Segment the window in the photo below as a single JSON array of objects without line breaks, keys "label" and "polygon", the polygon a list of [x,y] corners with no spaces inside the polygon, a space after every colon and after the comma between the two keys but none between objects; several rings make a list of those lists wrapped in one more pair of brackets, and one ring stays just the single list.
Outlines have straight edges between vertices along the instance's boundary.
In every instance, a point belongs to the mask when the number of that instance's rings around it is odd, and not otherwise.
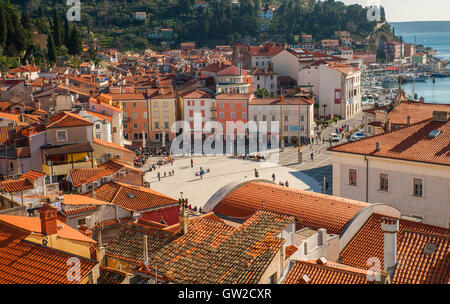
[{"label": "window", "polygon": [[388,174],[382,173],[380,175],[380,185],[379,190],[382,191],[386,191],[386,193],[389,189],[389,185]]},{"label": "window", "polygon": [[235,108],[235,104],[233,103],[230,104],[231,108]]},{"label": "window", "polygon": [[124,129],[127,129],[128,127],[126,123],[123,124]]},{"label": "window", "polygon": [[129,139],[128,134],[129,133],[124,133],[124,139],[128,140]]},{"label": "window", "polygon": [[136,102],[133,102],[132,105],[133,108],[136,108],[137,105]]},{"label": "window", "polygon": [[263,121],[266,121],[266,115],[263,115]]},{"label": "window", "polygon": [[204,106],[205,105],[205,101],[203,100],[201,100],[201,106]]},{"label": "window", "polygon": [[97,130],[101,128],[101,125],[100,124],[96,124],[95,126]]},{"label": "window", "polygon": [[134,123],[133,125],[133,129],[137,129],[138,127],[137,123]]},{"label": "window", "polygon": [[57,141],[60,142],[66,142],[67,140],[67,131],[65,130],[57,130]]},{"label": "window", "polygon": [[168,107],[168,101],[164,101],[164,107]]},{"label": "window", "polygon": [[220,112],[220,118],[223,119],[224,119],[224,112]]},{"label": "window", "polygon": [[147,108],[147,102],[143,102],[142,104],[143,108]]},{"label": "window", "polygon": [[273,121],[277,120],[275,119],[275,115],[272,115],[272,121]]},{"label": "window", "polygon": [[157,101],[154,101],[153,104],[156,109],[159,105]]},{"label": "window", "polygon": [[159,129],[159,122],[155,122],[155,129]]},{"label": "window", "polygon": [[285,116],[285,121],[288,121],[288,116]]},{"label": "window", "polygon": [[202,117],[205,117],[205,111],[203,110],[201,110],[201,113]]},{"label": "window", "polygon": [[222,102],[220,102],[220,107],[223,108],[224,108],[224,103]]},{"label": "window", "polygon": [[134,118],[132,119],[137,119],[137,112],[133,112],[132,117]]},{"label": "window", "polygon": [[194,115],[194,114],[193,110],[189,110],[189,117],[193,117]]},{"label": "window", "polygon": [[95,136],[97,139],[101,139],[101,134],[100,133],[96,133]]},{"label": "window", "polygon": [[302,122],[304,121],[304,117],[303,114],[300,118]]},{"label": "window", "polygon": [[169,112],[168,111],[164,111],[164,117],[167,118],[169,117]]},{"label": "window", "polygon": [[86,220],[84,217],[83,219],[79,219],[78,222],[78,226],[85,225],[86,225]]},{"label": "window", "polygon": [[164,128],[167,129],[169,128],[169,122],[164,122]]},{"label": "window", "polygon": [[146,129],[147,129],[147,123],[143,123],[143,128]]},{"label": "window", "polygon": [[259,120],[257,119],[257,115],[254,115],[254,121],[255,121]]},{"label": "window", "polygon": [[268,281],[268,284],[276,284],[276,273],[271,276],[270,277]]},{"label": "window", "polygon": [[235,119],[235,114],[236,113],[232,112],[231,112],[230,116],[231,114],[231,119]]},{"label": "window", "polygon": [[126,102],[124,102],[122,104],[124,109],[125,107],[126,109]]},{"label": "window", "polygon": [[154,111],[154,117],[159,117],[159,111]]},{"label": "window", "polygon": [[357,170],[355,169],[349,169],[349,185],[352,186],[357,186]]},{"label": "window", "polygon": [[147,119],[147,113],[145,110],[143,113],[143,118],[146,119]]},{"label": "window", "polygon": [[247,119],[247,113],[245,112],[242,113],[242,118],[245,119]]},{"label": "window", "polygon": [[419,178],[414,178],[413,181],[413,196],[419,197],[423,197],[423,179]]}]

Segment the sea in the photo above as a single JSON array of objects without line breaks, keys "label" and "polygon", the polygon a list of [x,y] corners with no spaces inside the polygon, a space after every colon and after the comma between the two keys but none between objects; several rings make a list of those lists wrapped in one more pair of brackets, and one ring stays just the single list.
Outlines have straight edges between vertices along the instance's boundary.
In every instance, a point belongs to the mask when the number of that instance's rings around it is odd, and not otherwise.
[{"label": "sea", "polygon": [[[435,84],[431,78],[425,82],[406,83],[402,86],[406,94],[413,96],[413,89],[417,94],[419,98],[424,96],[425,102],[432,103],[439,103],[450,104],[450,77],[445,78],[435,78]],[[426,47],[430,47],[439,52],[435,57],[446,59],[450,61],[450,31],[446,32],[421,32],[417,33],[403,32],[398,31],[396,27],[396,35],[402,36],[404,42],[422,44]],[[450,65],[446,67],[450,69]]]}]

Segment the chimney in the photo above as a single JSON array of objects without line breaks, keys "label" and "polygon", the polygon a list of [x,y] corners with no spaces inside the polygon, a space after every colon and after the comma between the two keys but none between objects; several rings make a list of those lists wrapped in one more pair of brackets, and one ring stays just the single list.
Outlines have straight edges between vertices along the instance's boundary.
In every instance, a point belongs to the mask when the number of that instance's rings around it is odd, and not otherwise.
[{"label": "chimney", "polygon": [[407,116],[407,125],[410,125],[411,123],[411,116]]},{"label": "chimney", "polygon": [[310,279],[305,273],[298,281],[299,284],[309,284]]},{"label": "chimney", "polygon": [[393,218],[389,218],[383,217],[381,221],[381,228],[384,233],[384,271],[388,272],[391,278],[392,278],[395,268],[397,264],[397,252],[396,248],[397,242],[397,233],[399,229],[398,219]]},{"label": "chimney", "polygon": [[442,111],[433,111],[433,116],[432,120],[438,122],[447,122],[449,120],[450,112]]},{"label": "chimney", "polygon": [[185,236],[188,232],[189,226],[189,215],[187,211],[188,201],[187,199],[180,198],[179,201],[179,206],[180,210],[179,215],[180,233]]},{"label": "chimney", "polygon": [[51,206],[47,203],[47,204],[43,205],[39,210],[41,225],[41,230],[42,234],[47,235],[52,235],[57,233],[57,209]]},{"label": "chimney", "polygon": [[144,257],[144,264],[147,265],[148,265],[148,242],[147,238],[148,239],[147,235],[144,235],[143,239],[144,245],[143,243],[144,247],[144,251],[143,253]]},{"label": "chimney", "polygon": [[380,151],[381,149],[381,142],[376,142],[376,151]]},{"label": "chimney", "polygon": [[385,132],[390,132],[391,130],[391,123],[389,119],[386,121],[386,125],[385,130],[386,128]]}]

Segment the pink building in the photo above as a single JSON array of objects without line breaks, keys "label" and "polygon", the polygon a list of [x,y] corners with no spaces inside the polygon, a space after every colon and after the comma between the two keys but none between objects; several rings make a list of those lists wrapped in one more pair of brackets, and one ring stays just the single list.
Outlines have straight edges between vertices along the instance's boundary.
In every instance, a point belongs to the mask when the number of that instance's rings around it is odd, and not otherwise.
[{"label": "pink building", "polygon": [[362,63],[365,65],[369,65],[375,63],[376,63],[376,54],[368,52],[355,52],[354,51],[353,56],[355,59],[362,59]]}]

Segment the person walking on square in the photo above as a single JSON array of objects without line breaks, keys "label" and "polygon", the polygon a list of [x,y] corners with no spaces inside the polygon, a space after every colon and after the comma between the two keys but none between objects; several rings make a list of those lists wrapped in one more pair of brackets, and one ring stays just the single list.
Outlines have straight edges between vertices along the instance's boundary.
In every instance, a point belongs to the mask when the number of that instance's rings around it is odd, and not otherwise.
[{"label": "person walking on square", "polygon": [[286,179],[285,186],[288,187],[289,187],[289,184],[287,180]]},{"label": "person walking on square", "polygon": [[191,157],[191,168],[193,168],[193,159]]},{"label": "person walking on square", "polygon": [[276,179],[274,172],[272,175],[273,182],[275,182],[275,177]]},{"label": "person walking on square", "polygon": [[161,180],[161,176],[159,171],[157,175],[159,182]]}]

